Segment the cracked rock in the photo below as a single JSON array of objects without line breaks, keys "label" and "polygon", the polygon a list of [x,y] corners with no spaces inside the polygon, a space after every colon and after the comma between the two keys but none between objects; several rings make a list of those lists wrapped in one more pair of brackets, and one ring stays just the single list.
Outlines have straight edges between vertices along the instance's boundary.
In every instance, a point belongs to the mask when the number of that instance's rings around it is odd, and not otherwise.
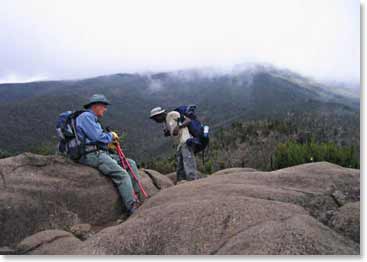
[{"label": "cracked rock", "polygon": [[77,225],[73,225],[70,229],[70,233],[71,232],[77,237],[82,240],[84,240],[88,238],[91,234],[91,228],[92,228],[90,224],[75,224]]},{"label": "cracked rock", "polygon": [[344,194],[340,191],[337,190],[333,192],[332,195],[335,200],[339,206],[342,206],[346,204],[346,198],[345,194]]}]

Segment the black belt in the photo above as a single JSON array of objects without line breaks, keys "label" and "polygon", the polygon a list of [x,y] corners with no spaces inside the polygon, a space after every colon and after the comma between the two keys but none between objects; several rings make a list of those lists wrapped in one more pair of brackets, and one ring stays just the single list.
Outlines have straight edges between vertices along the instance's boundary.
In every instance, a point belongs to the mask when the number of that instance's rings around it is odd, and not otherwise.
[{"label": "black belt", "polygon": [[99,146],[93,145],[85,145],[84,152],[86,154],[87,154],[98,151],[99,150],[101,150],[97,147]]}]

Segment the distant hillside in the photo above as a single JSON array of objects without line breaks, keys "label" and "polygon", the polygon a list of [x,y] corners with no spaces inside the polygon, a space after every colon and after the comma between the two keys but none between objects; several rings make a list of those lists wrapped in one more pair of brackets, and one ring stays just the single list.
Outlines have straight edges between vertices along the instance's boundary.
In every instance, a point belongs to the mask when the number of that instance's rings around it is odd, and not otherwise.
[{"label": "distant hillside", "polygon": [[[238,167],[243,168],[253,168],[259,170],[272,170],[311,162],[326,161],[350,168],[359,168],[360,164],[360,141],[359,114],[353,112],[340,114],[340,106],[327,104],[328,111],[323,107],[318,108],[316,104],[312,111],[290,113],[282,119],[269,119],[233,122],[229,125],[217,129],[210,139],[210,146],[203,155],[198,155],[198,167],[201,172],[209,174],[222,169]],[[143,163],[147,167],[166,173],[174,172],[176,166],[174,155],[170,157],[158,157]]]},{"label": "distant hillside", "polygon": [[209,70],[188,70],[150,74],[120,74],[73,81],[50,81],[19,84],[0,84],[0,120],[2,124],[0,131],[0,149],[15,153],[29,150],[37,152],[51,152],[55,143],[54,130],[55,119],[60,112],[79,109],[89,96],[95,93],[102,93],[111,99],[113,104],[110,108],[104,120],[105,125],[128,133],[124,147],[129,155],[139,160],[150,159],[173,149],[170,141],[162,137],[161,127],[149,120],[149,112],[152,107],[161,106],[170,109],[182,104],[193,103],[198,105],[198,113],[204,122],[208,123],[214,132],[218,128],[227,126],[236,121],[244,121],[268,118],[282,119],[292,112],[331,112],[341,117],[359,112],[359,100],[352,96],[342,95],[340,91],[334,92],[332,87],[317,83],[288,70],[281,70],[270,66],[255,65],[245,68],[240,68],[231,72],[213,72]]}]

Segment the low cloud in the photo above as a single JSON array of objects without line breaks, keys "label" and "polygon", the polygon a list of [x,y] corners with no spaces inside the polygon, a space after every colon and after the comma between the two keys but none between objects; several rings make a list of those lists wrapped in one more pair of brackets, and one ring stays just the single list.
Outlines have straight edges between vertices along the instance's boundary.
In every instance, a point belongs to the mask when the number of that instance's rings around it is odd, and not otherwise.
[{"label": "low cloud", "polygon": [[25,83],[39,81],[44,81],[48,80],[48,77],[42,75],[26,76],[22,76],[15,74],[6,74],[8,75],[1,76],[0,79],[0,84],[11,83]]},{"label": "low cloud", "polygon": [[[229,66],[246,62],[267,63],[286,68],[318,79],[360,82],[360,2],[356,0],[248,0],[214,1],[176,0],[134,1],[112,0],[107,2],[89,1],[87,6],[84,1],[2,0],[0,11],[0,79],[4,81],[26,81],[44,79],[38,76],[39,72],[46,74],[51,79],[63,79],[82,78],[119,72],[126,73],[149,71],[170,71],[188,68],[197,68]],[[153,83],[153,89],[159,88],[159,84]],[[16,77],[10,76],[7,72],[14,72]]]},{"label": "low cloud", "polygon": [[152,92],[157,92],[162,91],[165,87],[161,81],[157,79],[149,79],[148,89]]}]

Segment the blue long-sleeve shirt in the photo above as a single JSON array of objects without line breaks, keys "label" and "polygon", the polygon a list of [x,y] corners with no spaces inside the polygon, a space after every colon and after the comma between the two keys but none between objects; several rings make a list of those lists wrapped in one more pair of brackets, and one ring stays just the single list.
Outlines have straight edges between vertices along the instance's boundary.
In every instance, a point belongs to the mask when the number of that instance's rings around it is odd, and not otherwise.
[{"label": "blue long-sleeve shirt", "polygon": [[113,140],[113,136],[111,132],[107,133],[103,131],[101,124],[98,121],[98,119],[94,112],[90,110],[88,110],[77,117],[76,122],[76,131],[80,140],[85,142],[85,144],[90,145],[101,145],[101,144],[105,145],[111,143]]}]

